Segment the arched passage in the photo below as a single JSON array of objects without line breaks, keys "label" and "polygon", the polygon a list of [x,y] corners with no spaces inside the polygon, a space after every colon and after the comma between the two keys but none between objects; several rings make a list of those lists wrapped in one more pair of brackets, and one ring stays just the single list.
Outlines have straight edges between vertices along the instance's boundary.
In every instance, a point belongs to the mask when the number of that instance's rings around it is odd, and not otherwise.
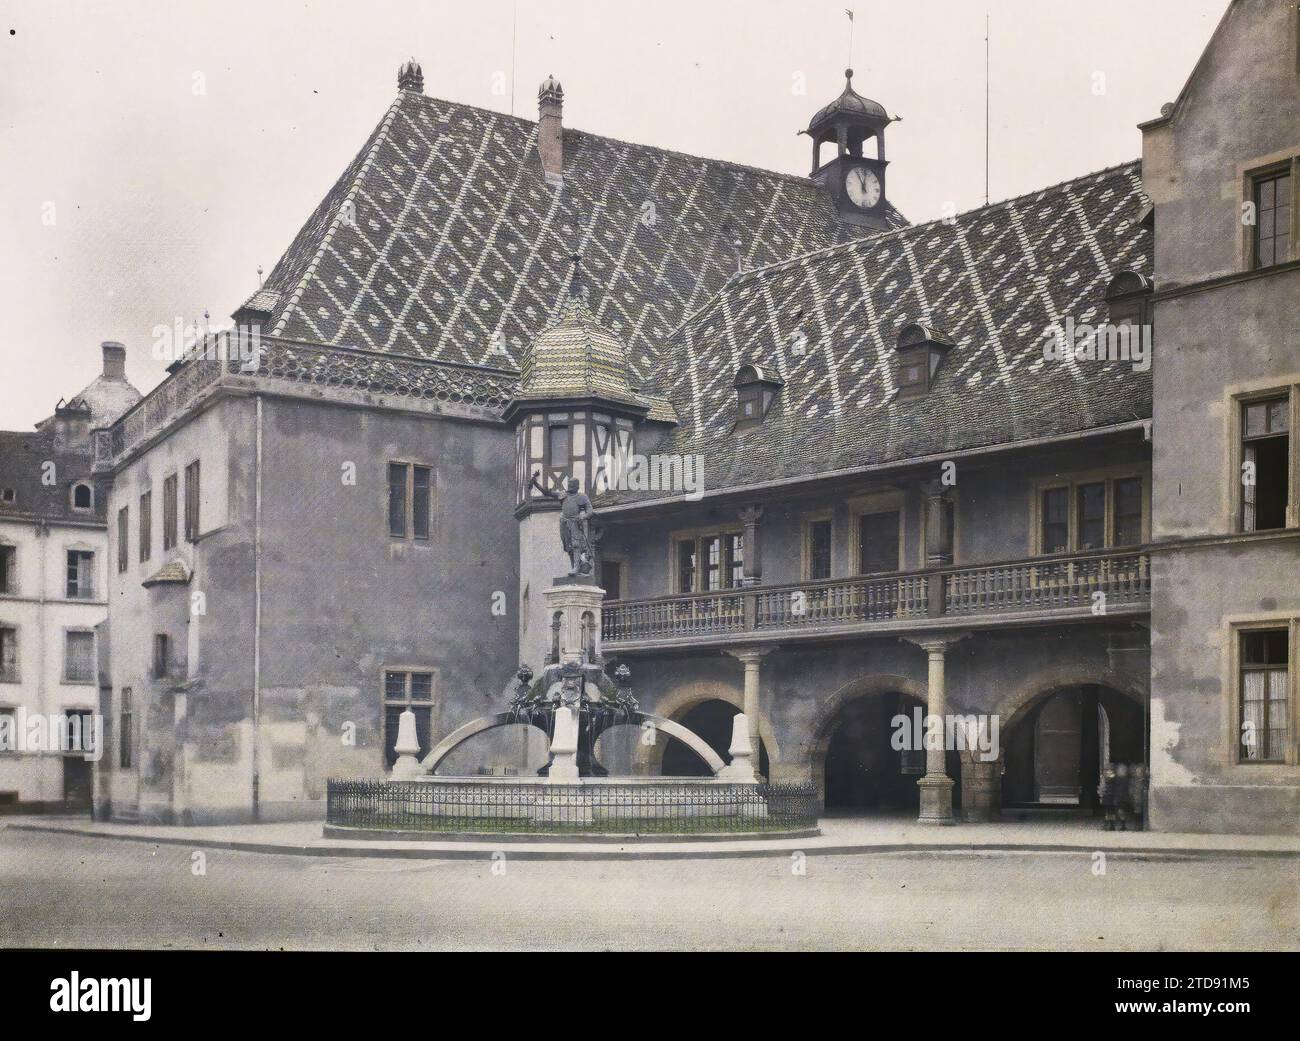
[{"label": "arched passage", "polygon": [[1073,808],[1085,812],[1097,811],[1099,803],[1098,786],[1105,766],[1120,763],[1146,765],[1144,702],[1132,692],[1098,683],[1065,683],[1052,685],[1027,698],[1009,718],[1002,736],[1003,755],[1002,800],[1003,808]]},{"label": "arched passage", "polygon": [[[732,737],[733,720],[739,711],[736,705],[724,700],[715,698],[701,701],[679,712],[673,719],[703,739],[724,762],[730,763],[729,749]],[[664,748],[659,774],[665,776],[711,776],[705,765],[691,749],[678,740],[669,740]],[[757,769],[762,776],[768,776],[768,759],[765,741],[760,738]]]}]

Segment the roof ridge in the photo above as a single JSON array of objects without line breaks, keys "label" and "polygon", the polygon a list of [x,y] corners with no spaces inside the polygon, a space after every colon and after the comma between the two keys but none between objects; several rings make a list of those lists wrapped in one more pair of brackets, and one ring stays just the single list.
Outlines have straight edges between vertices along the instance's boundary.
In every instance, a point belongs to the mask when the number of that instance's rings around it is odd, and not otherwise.
[{"label": "roof ridge", "polygon": [[[611,136],[567,125],[562,127],[563,131],[616,144],[738,169],[804,184],[815,184],[810,177],[715,157],[706,156],[671,148]],[[486,113],[499,118],[515,122],[532,129],[536,128],[536,120],[468,103],[427,95],[402,92],[411,95],[413,100],[429,103],[439,103]]]},{"label": "roof ridge", "polygon": [[[343,205],[334,206],[335,212],[319,242],[316,251],[303,269],[296,286],[281,310],[272,335],[278,335],[286,325],[290,315],[297,307],[300,299],[324,254],[329,246],[343,217]],[[372,134],[365,158],[357,166],[342,202],[353,202],[376,154],[386,139],[406,91],[402,91],[389,105],[376,130]],[[332,185],[324,198],[329,199],[334,190]]]}]

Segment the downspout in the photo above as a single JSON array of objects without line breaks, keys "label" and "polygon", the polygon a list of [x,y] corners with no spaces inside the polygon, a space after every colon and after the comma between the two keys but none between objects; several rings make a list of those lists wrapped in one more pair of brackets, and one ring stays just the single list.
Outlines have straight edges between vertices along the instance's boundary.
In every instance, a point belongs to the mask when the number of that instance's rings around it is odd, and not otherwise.
[{"label": "downspout", "polygon": [[260,818],[260,712],[261,620],[262,598],[261,589],[262,567],[262,480],[263,446],[263,398],[259,393],[255,397],[256,419],[255,446],[254,574],[253,688],[252,693],[252,817],[255,822]]}]

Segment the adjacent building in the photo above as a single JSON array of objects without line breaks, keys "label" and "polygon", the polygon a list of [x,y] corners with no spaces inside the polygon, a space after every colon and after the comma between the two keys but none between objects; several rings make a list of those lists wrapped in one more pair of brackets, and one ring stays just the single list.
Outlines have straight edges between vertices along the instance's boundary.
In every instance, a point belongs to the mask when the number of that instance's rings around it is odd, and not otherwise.
[{"label": "adjacent building", "polygon": [[125,348],[119,343],[104,343],[102,374],[79,394],[63,402],[31,432],[0,432],[0,813],[90,810],[93,773],[85,736],[98,707],[100,678],[97,629],[106,619],[108,600],[107,480],[93,473],[93,428],[108,425],[141,397],[125,375]]}]

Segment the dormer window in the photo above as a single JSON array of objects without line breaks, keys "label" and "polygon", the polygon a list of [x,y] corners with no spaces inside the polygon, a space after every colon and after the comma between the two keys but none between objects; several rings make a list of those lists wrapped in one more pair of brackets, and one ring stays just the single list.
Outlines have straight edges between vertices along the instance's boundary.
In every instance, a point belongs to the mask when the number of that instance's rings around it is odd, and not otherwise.
[{"label": "dormer window", "polygon": [[93,490],[89,484],[83,483],[77,483],[72,486],[72,508],[79,510],[91,510],[93,506]]},{"label": "dormer window", "polygon": [[897,338],[899,398],[921,397],[931,389],[937,371],[945,355],[955,344],[942,330],[914,323],[904,327]]},{"label": "dormer window", "polygon": [[736,431],[743,430],[760,424],[770,408],[782,381],[767,374],[757,366],[748,364],[741,367],[737,373],[734,383],[737,395]]},{"label": "dormer window", "polygon": [[1109,281],[1105,294],[1105,299],[1108,306],[1110,323],[1115,326],[1127,325],[1137,327],[1145,325],[1147,321],[1150,297],[1154,286],[1149,278],[1135,271],[1127,270],[1118,273]]}]

